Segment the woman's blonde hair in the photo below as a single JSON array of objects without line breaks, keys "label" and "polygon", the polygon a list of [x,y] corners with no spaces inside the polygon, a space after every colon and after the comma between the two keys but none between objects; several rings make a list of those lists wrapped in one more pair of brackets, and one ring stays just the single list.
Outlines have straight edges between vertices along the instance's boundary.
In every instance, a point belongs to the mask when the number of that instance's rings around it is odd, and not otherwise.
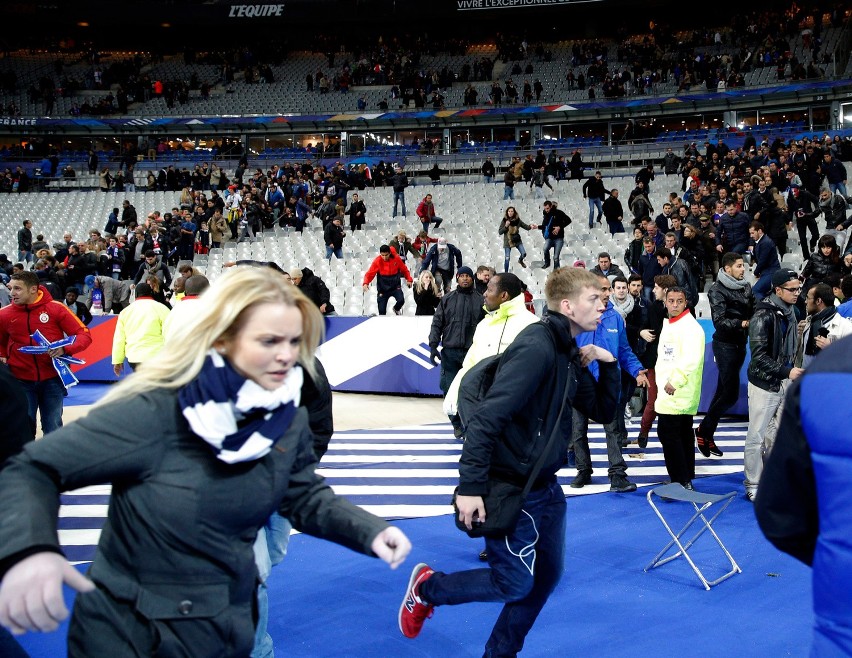
[{"label": "woman's blonde hair", "polygon": [[297,308],[301,312],[303,331],[298,362],[312,378],[316,375],[314,355],[324,333],[324,320],[316,305],[295,287],[272,269],[247,266],[235,266],[218,278],[198,299],[193,316],[184,323],[171,328],[163,348],[156,357],[142,364],[138,370],[114,387],[98,404],[103,405],[156,389],[177,389],[189,383],[198,375],[210,348],[219,342],[233,340],[244,326],[250,312],[261,304],[278,303]]},{"label": "woman's blonde hair", "polygon": [[[432,291],[436,296],[440,296],[440,290],[435,279],[430,270],[424,270],[418,277],[415,283],[415,287],[418,292],[422,292],[428,287],[430,287]],[[424,278],[431,279],[431,283],[424,283]]]}]

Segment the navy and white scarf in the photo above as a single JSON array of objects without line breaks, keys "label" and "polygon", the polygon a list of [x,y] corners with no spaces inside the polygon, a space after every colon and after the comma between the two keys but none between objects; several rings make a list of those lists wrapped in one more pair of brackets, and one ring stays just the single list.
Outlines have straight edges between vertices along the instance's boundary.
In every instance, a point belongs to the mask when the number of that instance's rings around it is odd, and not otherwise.
[{"label": "navy and white scarf", "polygon": [[303,376],[302,368],[294,365],[281,386],[274,390],[268,390],[238,374],[219,353],[211,349],[198,376],[178,391],[179,405],[193,432],[210,444],[219,459],[229,464],[259,459],[266,455],[290,426],[299,405]]}]

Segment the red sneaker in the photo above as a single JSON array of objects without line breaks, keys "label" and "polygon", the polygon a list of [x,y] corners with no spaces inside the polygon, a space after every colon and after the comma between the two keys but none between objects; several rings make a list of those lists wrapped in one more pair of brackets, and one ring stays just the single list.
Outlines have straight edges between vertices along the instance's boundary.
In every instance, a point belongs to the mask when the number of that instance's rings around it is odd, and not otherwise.
[{"label": "red sneaker", "polygon": [[419,586],[431,577],[434,572],[426,563],[419,563],[413,569],[405,596],[400,607],[398,621],[400,630],[405,637],[413,639],[418,636],[426,619],[432,616],[434,606],[423,602],[419,596]]}]

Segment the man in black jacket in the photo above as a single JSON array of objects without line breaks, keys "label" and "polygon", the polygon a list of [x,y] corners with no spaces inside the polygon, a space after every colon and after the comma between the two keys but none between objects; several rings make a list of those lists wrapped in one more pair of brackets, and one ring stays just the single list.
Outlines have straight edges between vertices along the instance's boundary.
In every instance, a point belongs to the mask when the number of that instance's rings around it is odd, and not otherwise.
[{"label": "man in black jacket", "polygon": [[597,210],[597,222],[600,222],[603,212],[602,204],[606,194],[610,192],[605,189],[602,179],[602,175],[600,171],[596,171],[593,177],[587,179],[582,188],[583,197],[588,199],[589,207],[589,229],[593,228],[594,222],[594,215],[595,207]]},{"label": "man in black jacket", "polygon": [[359,197],[358,193],[354,193],[349,209],[345,213],[349,215],[350,230],[354,231],[362,228],[365,222],[366,207],[363,201]]},{"label": "man in black jacket", "polygon": [[740,387],[740,371],[745,360],[749,322],[755,303],[750,284],[744,281],[745,269],[743,257],[739,254],[731,252],[724,255],[717,279],[708,292],[711,308],[711,315],[715,331],[712,340],[712,349],[718,372],[716,391],[707,412],[696,431],[697,446],[705,458],[711,455],[722,456],[722,452],[715,443],[714,437],[720,418],[738,399]]},{"label": "man in black jacket", "polygon": [[[457,373],[461,369],[463,360],[472,342],[476,326],[484,316],[482,295],[477,292],[473,285],[473,271],[468,266],[460,266],[456,276],[457,288],[443,296],[434,314],[429,337],[430,361],[436,366],[436,360],[440,358],[441,368],[440,387],[445,395]],[[443,345],[439,358],[438,345]]]},{"label": "man in black jacket", "polygon": [[[819,206],[819,198],[797,184],[790,184],[787,200],[788,209],[795,221],[804,258],[807,259],[815,248],[820,235],[819,229],[816,220],[820,213]],[[811,235],[810,242],[806,239],[809,231]]]},{"label": "man in black jacket", "polygon": [[297,286],[319,309],[324,315],[336,315],[335,309],[330,300],[330,293],[328,287],[321,278],[315,275],[311,269],[307,268],[292,268],[289,273],[292,279],[293,284]]},{"label": "man in black jacket", "polygon": [[33,249],[32,222],[29,220],[23,220],[22,224],[22,228],[18,230],[17,238],[18,246],[18,262],[32,263],[33,259]]},{"label": "man in black jacket", "polygon": [[751,182],[747,181],[743,183],[743,191],[744,195],[743,202],[743,212],[749,216],[750,221],[755,221],[760,219],[762,211],[766,210],[766,202],[757,190],[754,189]]},{"label": "man in black jacket", "polygon": [[127,200],[122,201],[122,209],[120,223],[119,225],[126,227],[129,231],[137,224],[138,220],[137,212],[134,206]]},{"label": "man in black jacket", "polygon": [[392,217],[397,217],[397,204],[401,201],[402,216],[407,217],[405,202],[405,189],[409,183],[408,179],[401,166],[397,165],[395,168],[395,172],[390,181],[393,188],[393,193],[394,205]]},{"label": "man in black jacket", "polygon": [[774,291],[767,299],[758,303],[753,316],[749,323],[749,340],[751,355],[748,372],[749,425],[744,448],[745,491],[747,499],[754,502],[763,468],[763,452],[772,449],[785,394],[790,382],[801,376],[803,369],[794,366],[798,340],[797,322],[794,308],[802,288],[796,273],[788,269],[780,269],[773,274],[771,283]]},{"label": "man in black jacket", "polygon": [[559,209],[555,201],[548,200],[543,203],[543,217],[542,222],[539,226],[544,238],[544,270],[550,266],[550,250],[553,249],[553,255],[554,269],[558,269],[560,265],[560,254],[564,244],[564,229],[573,222],[566,213]]},{"label": "man in black jacket", "polygon": [[342,226],[342,220],[338,217],[336,217],[324,227],[324,241],[326,245],[326,258],[330,261],[332,254],[339,259],[343,258],[342,246],[344,237],[346,236]]},{"label": "man in black jacket", "polygon": [[[566,503],[555,473],[564,465],[574,407],[601,422],[611,421],[615,412],[619,374],[614,355],[592,344],[578,350],[574,337],[580,333],[594,330],[604,309],[596,276],[582,269],[564,268],[549,274],[545,287],[548,309],[545,320],[527,327],[503,354],[492,385],[468,425],[460,465],[460,479],[456,500],[459,518],[469,529],[487,517],[483,496],[489,492],[490,482],[499,481],[523,487],[544,449],[543,465],[526,499],[517,524],[510,534],[485,538],[489,568],[451,573],[436,572],[422,562],[414,568],[399,614],[399,627],[406,637],[415,638],[435,606],[481,601],[500,601],[505,603],[486,644],[485,656],[514,656],[521,650],[525,638],[563,573]],[[585,366],[594,360],[600,361],[600,380],[596,382]]]}]

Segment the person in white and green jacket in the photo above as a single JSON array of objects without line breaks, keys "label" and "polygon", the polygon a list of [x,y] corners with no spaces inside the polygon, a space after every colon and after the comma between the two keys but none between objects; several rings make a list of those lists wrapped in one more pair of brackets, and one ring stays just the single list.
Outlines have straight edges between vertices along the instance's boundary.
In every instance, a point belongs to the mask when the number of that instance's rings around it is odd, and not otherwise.
[{"label": "person in white and green jacket", "polygon": [[705,348],[704,331],[687,308],[687,294],[683,288],[675,287],[668,289],[664,300],[668,316],[661,330],[656,368],[656,377],[659,387],[655,407],[658,417],[657,433],[663,449],[666,468],[672,483],[678,482],[688,489],[692,489],[692,480],[695,474],[695,437],[692,425],[700,400]]}]

